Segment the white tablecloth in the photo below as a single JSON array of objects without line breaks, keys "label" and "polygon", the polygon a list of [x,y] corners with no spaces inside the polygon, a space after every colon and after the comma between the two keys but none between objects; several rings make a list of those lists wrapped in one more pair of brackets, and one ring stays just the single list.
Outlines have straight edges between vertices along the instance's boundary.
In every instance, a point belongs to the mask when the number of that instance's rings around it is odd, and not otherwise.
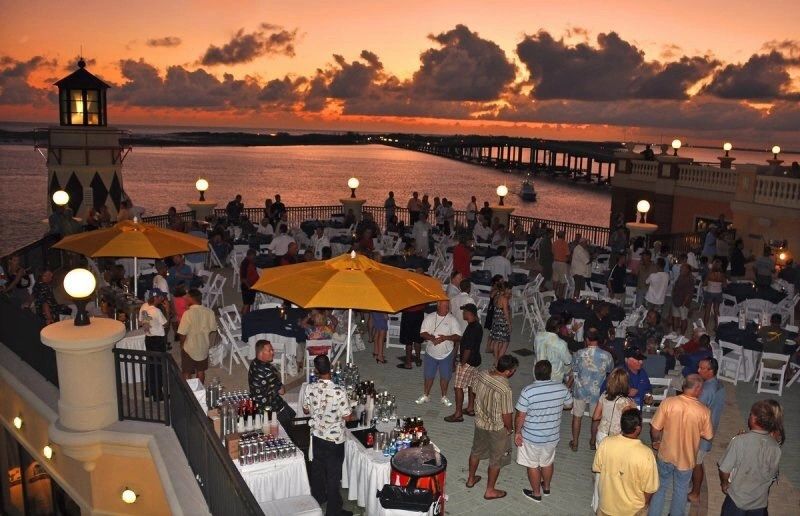
[{"label": "white tablecloth", "polygon": [[[237,460],[233,462],[239,470],[248,486],[259,503],[311,494],[310,487],[303,453],[299,449],[295,457],[241,466]],[[285,430],[281,426],[279,436],[287,438]]]},{"label": "white tablecloth", "polygon": [[367,516],[433,516],[434,504],[428,512],[417,512],[397,510],[387,510],[382,507],[376,493],[390,482],[391,468],[391,458],[383,456],[382,452],[377,452],[364,447],[359,440],[352,435],[351,430],[346,430],[345,455],[342,474],[342,487],[348,490],[348,500],[356,500],[359,507],[365,507]]},{"label": "white tablecloth", "polygon": [[390,481],[391,466],[389,457],[384,457],[382,453],[365,448],[348,430],[346,434],[344,461],[342,472],[342,487],[348,490],[348,500],[356,500],[359,507],[365,507],[367,515],[379,514],[382,508],[376,494],[382,487]]},{"label": "white tablecloth", "polygon": [[[143,351],[146,350],[145,341],[145,330],[141,328],[135,330],[129,331],[124,338],[117,343],[116,347],[120,349],[127,349]],[[142,382],[142,376],[144,373],[144,365],[138,366],[129,363],[125,366],[120,365],[120,369],[123,379],[130,383],[138,383]]]}]

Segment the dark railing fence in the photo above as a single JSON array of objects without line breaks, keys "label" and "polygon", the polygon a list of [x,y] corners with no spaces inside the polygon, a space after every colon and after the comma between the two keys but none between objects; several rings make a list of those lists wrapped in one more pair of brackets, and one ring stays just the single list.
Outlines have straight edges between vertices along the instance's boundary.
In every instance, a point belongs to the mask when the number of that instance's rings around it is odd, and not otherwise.
[{"label": "dark railing fence", "polygon": [[[141,222],[157,226],[161,228],[167,228],[169,225],[169,216],[165,214],[166,215],[159,215],[142,217]],[[196,213],[193,209],[192,211],[177,212],[177,215],[186,223],[196,220]]]},{"label": "dark railing fence", "polygon": [[38,316],[28,309],[23,309],[6,297],[0,294],[0,341],[53,385],[58,386],[58,374],[55,351],[41,342],[40,333],[43,326]]},{"label": "dark railing fence", "polygon": [[115,348],[113,351],[116,365],[117,391],[119,419],[170,424],[169,411],[165,409],[164,404],[147,396],[148,376],[152,376],[151,383],[156,386],[157,396],[164,398],[168,397],[166,376],[167,372],[167,354],[161,352]]},{"label": "dark railing fence", "polygon": [[702,246],[705,233],[701,232],[695,232],[693,233],[654,234],[650,238],[650,242],[660,241],[663,245],[667,245],[674,256],[692,251],[697,253]]},{"label": "dark railing fence", "polygon": [[20,256],[22,265],[34,272],[46,267],[56,270],[61,267],[63,260],[63,251],[51,247],[59,241],[59,237],[52,235],[45,235],[45,236],[33,242],[15,250],[4,257],[3,262],[5,264],[6,258],[16,255]]},{"label": "dark railing fence", "polygon": [[[205,499],[211,513],[240,516],[263,515],[257,502],[223,446],[210,421],[184,379],[174,358],[168,353],[122,349],[114,349],[117,384],[117,397],[120,420],[132,420],[166,424],[173,428]],[[156,401],[144,396],[147,375],[152,375],[151,385],[156,385],[156,394],[164,400]]]}]

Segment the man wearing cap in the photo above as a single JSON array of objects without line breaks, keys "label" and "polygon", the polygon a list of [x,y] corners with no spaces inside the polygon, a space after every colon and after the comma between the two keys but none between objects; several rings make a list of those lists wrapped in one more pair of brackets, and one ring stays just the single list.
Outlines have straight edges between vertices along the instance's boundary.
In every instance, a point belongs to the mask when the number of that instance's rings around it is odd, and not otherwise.
[{"label": "man wearing cap", "polygon": [[[632,347],[625,350],[625,363],[624,368],[628,374],[629,380],[629,391],[628,396],[635,400],[638,406],[642,407],[645,395],[653,390],[647,373],[643,366],[643,362],[647,357],[636,347]],[[601,392],[605,390],[606,386],[605,380],[601,387]]]},{"label": "man wearing cap", "polygon": [[216,318],[212,310],[202,305],[202,293],[196,289],[190,289],[186,297],[188,308],[181,319],[178,329],[181,346],[181,368],[184,379],[189,379],[194,373],[200,381],[204,383],[205,377],[205,372],[208,368],[208,352],[210,345],[209,333],[217,331]]},{"label": "man wearing cap", "polygon": [[[152,289],[146,293],[145,298],[147,302],[142,305],[139,314],[139,322],[145,329],[145,346],[147,351],[166,352],[166,333],[164,329],[169,321],[160,307],[166,298],[166,293],[157,289]],[[147,365],[147,374],[145,395],[159,401],[163,399],[163,393],[161,389],[161,381],[162,375],[159,365]]]},{"label": "man wearing cap", "polygon": [[[480,345],[482,341],[483,331],[478,318],[478,310],[476,305],[471,302],[460,306],[463,319],[466,323],[458,347],[460,354],[456,367],[456,378],[454,386],[455,398],[455,413],[443,419],[448,422],[463,422],[463,413],[474,417],[475,395],[473,387],[478,369],[481,363]],[[468,389],[468,402],[466,410],[463,409],[464,391]]]}]

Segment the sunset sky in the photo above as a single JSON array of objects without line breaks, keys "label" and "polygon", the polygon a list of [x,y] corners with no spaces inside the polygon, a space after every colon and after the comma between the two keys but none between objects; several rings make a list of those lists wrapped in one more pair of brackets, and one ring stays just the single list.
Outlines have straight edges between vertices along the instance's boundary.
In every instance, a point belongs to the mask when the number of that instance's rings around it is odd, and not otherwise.
[{"label": "sunset sky", "polygon": [[111,125],[143,124],[456,133],[511,134],[555,138],[669,140],[677,136],[689,141],[713,143],[729,138],[744,145],[800,148],[800,1],[715,1],[711,0],[658,2],[604,1],[342,1],[109,1],[86,0],[78,2],[0,0],[0,121],[57,122],[53,82],[72,71],[82,46],[89,70],[109,82],[109,121]]}]

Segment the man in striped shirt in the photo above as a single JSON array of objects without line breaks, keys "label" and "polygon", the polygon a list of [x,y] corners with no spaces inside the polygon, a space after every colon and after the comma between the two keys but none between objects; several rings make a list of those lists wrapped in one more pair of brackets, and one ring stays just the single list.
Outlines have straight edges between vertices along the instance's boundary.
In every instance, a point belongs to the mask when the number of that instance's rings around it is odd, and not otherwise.
[{"label": "man in striped shirt", "polygon": [[560,424],[563,410],[571,408],[573,402],[571,393],[566,386],[551,380],[552,366],[548,360],[540,360],[534,366],[535,381],[523,389],[516,405],[515,428],[515,444],[519,448],[517,462],[527,468],[529,481],[532,489],[523,489],[523,493],[535,502],[540,502],[543,495],[550,495],[550,485],[554,470],[553,465],[556,447],[560,438]]}]

